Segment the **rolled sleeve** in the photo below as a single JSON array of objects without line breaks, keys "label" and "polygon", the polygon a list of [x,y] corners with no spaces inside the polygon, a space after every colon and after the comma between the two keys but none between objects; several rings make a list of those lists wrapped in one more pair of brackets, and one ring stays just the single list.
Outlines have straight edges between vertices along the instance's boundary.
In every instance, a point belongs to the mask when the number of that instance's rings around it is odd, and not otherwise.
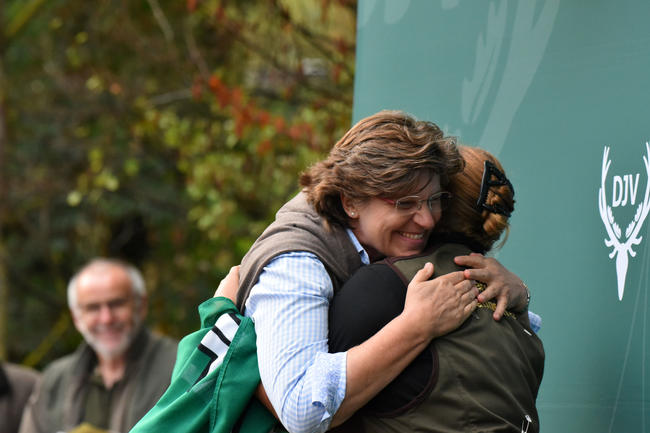
[{"label": "rolled sleeve", "polygon": [[328,354],[328,315],[329,303],[333,295],[333,286],[325,267],[313,254],[305,252],[293,252],[280,255],[266,266],[257,283],[252,289],[246,304],[246,314],[254,320],[257,336],[258,360],[262,382],[269,397],[284,426],[291,432],[323,432],[327,430],[345,395],[346,373],[346,353]]},{"label": "rolled sleeve", "polygon": [[346,372],[346,351],[334,354],[329,354],[317,353],[313,366],[314,374],[310,377],[316,381],[311,384],[312,404],[323,408],[324,412],[320,423],[323,424],[327,420],[327,428],[331,420],[345,396]]}]

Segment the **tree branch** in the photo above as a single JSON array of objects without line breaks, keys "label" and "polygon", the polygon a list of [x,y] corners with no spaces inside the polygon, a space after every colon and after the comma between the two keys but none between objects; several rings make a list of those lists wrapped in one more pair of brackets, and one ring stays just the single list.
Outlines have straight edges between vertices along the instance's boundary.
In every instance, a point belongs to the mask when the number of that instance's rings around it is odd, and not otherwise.
[{"label": "tree branch", "polygon": [[167,42],[171,42],[173,40],[174,36],[172,28],[168,21],[157,0],[147,0],[149,5],[156,20]]}]

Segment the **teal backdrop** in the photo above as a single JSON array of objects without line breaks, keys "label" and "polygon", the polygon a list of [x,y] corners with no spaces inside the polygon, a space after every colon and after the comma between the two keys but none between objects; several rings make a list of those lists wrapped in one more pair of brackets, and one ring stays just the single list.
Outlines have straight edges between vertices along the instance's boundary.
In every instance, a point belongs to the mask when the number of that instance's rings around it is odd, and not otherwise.
[{"label": "teal backdrop", "polygon": [[648,174],[646,142],[650,141],[650,2],[646,0],[533,1],[481,0],[360,0],[358,10],[357,56],[354,121],[383,109],[400,109],[437,123],[463,143],[482,147],[498,155],[515,187],[517,204],[508,241],[496,255],[500,261],[523,278],[533,290],[531,309],[543,317],[542,337],[546,352],[546,369],[538,401],[542,432],[650,432],[650,325],[648,296],[650,253]]}]

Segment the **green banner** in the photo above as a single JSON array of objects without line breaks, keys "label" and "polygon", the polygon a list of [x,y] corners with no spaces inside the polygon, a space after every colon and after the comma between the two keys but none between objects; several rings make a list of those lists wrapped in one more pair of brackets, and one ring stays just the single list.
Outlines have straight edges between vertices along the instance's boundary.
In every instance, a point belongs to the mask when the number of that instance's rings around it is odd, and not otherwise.
[{"label": "green banner", "polygon": [[531,309],[544,318],[540,335],[546,347],[546,370],[538,401],[542,432],[650,432],[650,309],[648,295],[650,283],[650,222],[646,221],[650,205],[650,2],[646,0],[534,1],[386,0],[359,0],[354,118],[358,120],[381,109],[400,109],[439,124],[449,134],[457,135],[462,143],[483,147],[499,157],[516,189],[516,208],[508,241],[496,257],[525,280],[533,292]]}]

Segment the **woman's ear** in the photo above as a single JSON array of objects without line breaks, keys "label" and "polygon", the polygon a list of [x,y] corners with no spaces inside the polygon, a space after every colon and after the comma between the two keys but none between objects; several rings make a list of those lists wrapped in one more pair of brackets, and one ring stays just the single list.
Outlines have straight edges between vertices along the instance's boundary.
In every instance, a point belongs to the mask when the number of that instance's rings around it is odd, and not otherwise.
[{"label": "woman's ear", "polygon": [[359,216],[358,210],[356,205],[354,201],[343,194],[341,194],[340,199],[341,197],[341,202],[344,210],[350,219],[357,219]]}]

